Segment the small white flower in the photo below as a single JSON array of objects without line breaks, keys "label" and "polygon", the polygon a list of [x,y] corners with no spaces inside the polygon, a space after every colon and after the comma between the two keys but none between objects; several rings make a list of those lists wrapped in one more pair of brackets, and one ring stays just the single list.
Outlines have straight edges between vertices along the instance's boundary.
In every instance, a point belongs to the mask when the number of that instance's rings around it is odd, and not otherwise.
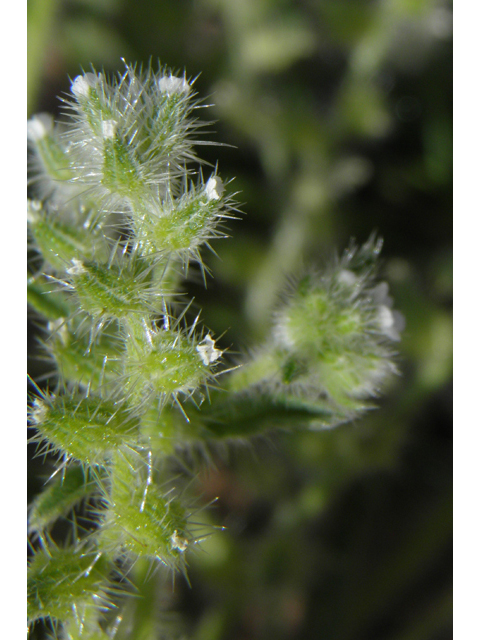
[{"label": "small white flower", "polygon": [[179,536],[177,530],[175,530],[170,538],[171,546],[181,552],[184,552],[187,548],[189,543],[187,539],[181,536]]},{"label": "small white flower", "polygon": [[386,306],[382,305],[379,307],[378,318],[379,322],[382,333],[383,333],[393,341],[400,341],[401,338],[400,333],[405,327],[405,318],[399,311],[393,310]]},{"label": "small white flower", "polygon": [[358,280],[357,276],[351,271],[346,269],[342,269],[339,273],[337,278],[339,283],[343,284],[350,287],[356,284]]},{"label": "small white flower", "polygon": [[31,416],[30,419],[33,424],[41,424],[45,420],[48,411],[47,406],[42,400],[37,397],[34,401],[31,412]]},{"label": "small white flower", "polygon": [[71,261],[73,266],[69,268],[65,271],[70,275],[75,276],[83,275],[82,274],[86,272],[86,270],[81,260],[79,260],[75,258],[74,257]]},{"label": "small white flower", "polygon": [[215,200],[219,200],[223,193],[225,188],[223,184],[221,179],[217,176],[211,176],[207,182],[205,186],[205,190],[207,197],[208,201]]},{"label": "small white flower", "polygon": [[91,89],[95,87],[99,80],[99,76],[93,73],[86,73],[86,74],[77,76],[73,81],[71,87],[71,91],[73,95],[77,98],[88,98]]},{"label": "small white flower", "polygon": [[158,85],[159,89],[162,93],[165,93],[169,96],[175,94],[183,94],[187,95],[190,91],[190,86],[186,78],[181,78],[171,75],[161,77],[158,81]]},{"label": "small white flower", "polygon": [[372,296],[374,301],[378,306],[378,315],[377,317],[381,332],[394,341],[400,341],[401,337],[399,333],[405,329],[405,317],[398,311],[392,310],[393,300],[388,294],[388,284],[385,282],[380,282],[372,291]]},{"label": "small white flower", "polygon": [[52,133],[53,129],[53,119],[51,115],[43,113],[32,116],[34,117],[27,121],[27,139],[33,142],[37,142],[43,139]]},{"label": "small white flower", "polygon": [[385,305],[390,309],[393,305],[393,298],[388,295],[389,285],[385,282],[380,282],[371,292],[372,297],[374,302],[378,305]]},{"label": "small white flower", "polygon": [[39,200],[35,200],[27,199],[27,221],[31,224],[36,224],[40,219],[40,212],[42,209],[42,204]]},{"label": "small white flower", "polygon": [[116,129],[116,124],[115,120],[107,120],[102,122],[102,133],[105,138],[107,138],[111,139],[115,137]]},{"label": "small white flower", "polygon": [[202,342],[205,343],[197,345],[196,349],[200,355],[203,362],[206,366],[216,361],[222,355],[222,351],[215,348],[215,342],[210,335],[207,335]]}]

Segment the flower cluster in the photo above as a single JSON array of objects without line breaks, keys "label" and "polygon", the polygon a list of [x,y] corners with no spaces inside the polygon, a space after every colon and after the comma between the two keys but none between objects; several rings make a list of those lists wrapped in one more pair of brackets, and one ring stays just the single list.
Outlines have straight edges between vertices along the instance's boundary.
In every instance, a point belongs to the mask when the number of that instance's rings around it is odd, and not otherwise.
[{"label": "flower cluster", "polygon": [[[191,263],[205,275],[201,252],[213,239],[224,237],[223,222],[234,215],[234,201],[216,170],[205,180],[194,147],[201,144],[196,135],[203,125],[192,112],[201,107],[190,80],[167,69],[139,71],[129,64],[123,74],[109,82],[103,73],[85,73],[73,79],[70,97],[64,102],[70,119],[58,124],[43,113],[28,121],[31,196],[27,208],[31,262],[27,297],[33,309],[45,319],[43,347],[55,373],[49,389],[35,388],[28,415],[39,453],[58,455],[58,468],[47,486],[30,507],[29,530],[34,550],[29,570],[30,623],[44,617],[63,624],[63,638],[113,638],[122,618],[101,617],[120,597],[125,577],[138,559],[185,572],[189,550],[203,537],[192,518],[194,510],[186,491],[168,476],[168,459],[193,442],[200,448],[211,439],[243,437],[280,424],[333,425],[359,414],[394,369],[392,343],[398,341],[404,322],[388,294],[387,283],[376,283],[374,266],[381,246],[373,240],[346,256],[323,274],[309,273],[296,282],[276,312],[270,341],[240,369],[234,367],[224,386],[232,393],[216,391],[215,379],[223,362],[223,352],[210,332],[198,327],[199,314],[189,322],[190,305],[181,304],[180,285]],[[63,547],[54,542],[52,529],[57,519],[81,511],[95,525],[87,532],[75,530],[74,543]]]},{"label": "flower cluster", "polygon": [[[158,476],[158,468],[180,436],[173,431],[170,441],[154,438],[147,425],[163,428],[168,411],[178,420],[188,424],[188,401],[194,408],[202,403],[204,394],[213,383],[222,354],[211,334],[198,328],[198,318],[189,326],[187,321],[188,305],[182,311],[177,289],[192,260],[202,266],[201,248],[213,239],[224,236],[220,223],[232,215],[233,201],[216,170],[205,181],[195,152],[196,134],[204,124],[192,116],[200,106],[191,81],[164,68],[139,73],[131,66],[110,83],[103,73],[85,73],[73,79],[70,97],[64,102],[70,119],[57,124],[46,114],[35,115],[28,123],[30,185],[33,197],[27,206],[32,273],[29,278],[29,303],[46,318],[44,348],[56,371],[57,381],[54,390],[37,390],[28,414],[38,452],[58,454],[61,471],[30,507],[29,532],[41,542],[28,570],[32,587],[30,621],[43,617],[61,620],[70,631],[79,622],[86,626],[94,610],[95,626],[112,583],[112,561],[127,566],[139,556],[155,560],[173,569],[185,570],[185,551],[197,541],[188,499]],[[99,523],[97,533],[68,548],[56,547],[49,534],[54,522],[91,496],[95,498],[87,516]],[[75,582],[79,589],[50,589],[50,582],[62,572],[66,582]]]},{"label": "flower cluster", "polygon": [[330,418],[317,424],[324,426],[331,420],[350,420],[366,407],[365,400],[378,394],[385,383],[396,370],[392,343],[398,341],[405,324],[402,314],[392,309],[393,299],[388,296],[388,286],[386,282],[377,283],[374,265],[382,243],[372,238],[360,248],[351,247],[337,263],[322,273],[311,272],[296,280],[285,295],[283,302],[276,311],[271,339],[235,377],[233,387],[236,391],[250,387],[265,390],[277,397],[292,398],[323,407]]}]

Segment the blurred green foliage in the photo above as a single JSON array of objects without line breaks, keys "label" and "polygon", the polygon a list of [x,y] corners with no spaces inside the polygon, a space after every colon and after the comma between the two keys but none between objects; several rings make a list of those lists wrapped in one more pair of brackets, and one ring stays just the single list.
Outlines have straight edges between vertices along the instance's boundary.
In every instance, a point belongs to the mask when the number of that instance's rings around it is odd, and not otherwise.
[{"label": "blurred green foliage", "polygon": [[[452,303],[451,211],[452,103],[451,1],[440,0],[29,0],[28,113],[62,111],[56,96],[69,89],[69,80],[91,64],[112,74],[124,68],[120,58],[146,63],[158,59],[196,79],[198,93],[211,96],[215,134],[209,137],[232,146],[205,148],[207,160],[217,161],[222,178],[234,177],[246,215],[231,224],[231,239],[215,244],[219,257],[206,258],[215,278],[206,290],[193,279],[188,292],[203,309],[203,322],[218,334],[230,327],[222,342],[234,353],[259,342],[268,330],[270,317],[288,276],[313,263],[321,265],[335,248],[341,251],[352,235],[362,243],[374,228],[385,238],[384,273],[408,324],[398,351],[402,374],[378,409],[361,422],[318,433],[273,434],[246,447],[236,446],[214,457],[215,465],[203,471],[196,483],[203,503],[218,497],[216,506],[198,515],[228,529],[209,538],[190,562],[191,589],[179,578],[174,593],[155,579],[139,587],[148,595],[143,605],[132,600],[128,616],[145,621],[159,615],[157,589],[165,610],[173,608],[182,615],[186,635],[194,640],[324,639],[329,640],[445,640],[451,637],[451,451]],[[31,494],[38,487],[33,463]],[[32,376],[42,371],[32,360]]]}]

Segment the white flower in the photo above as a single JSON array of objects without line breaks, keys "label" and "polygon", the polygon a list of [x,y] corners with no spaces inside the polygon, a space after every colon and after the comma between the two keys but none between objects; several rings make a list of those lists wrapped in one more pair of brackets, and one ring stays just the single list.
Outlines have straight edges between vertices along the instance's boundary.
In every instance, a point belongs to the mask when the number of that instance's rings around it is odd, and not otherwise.
[{"label": "white flower", "polygon": [[42,204],[39,200],[35,200],[27,199],[27,221],[31,224],[36,224],[40,219],[40,213],[42,209]]},{"label": "white flower", "polygon": [[205,186],[205,190],[207,197],[208,201],[220,199],[225,189],[221,179],[217,176],[211,176],[207,182]]},{"label": "white flower", "polygon": [[41,140],[50,135],[53,130],[53,119],[51,115],[43,113],[33,116],[27,123],[27,139],[36,142]]},{"label": "white flower", "polygon": [[401,340],[400,332],[404,330],[405,326],[405,318],[399,311],[392,310],[393,300],[388,294],[388,284],[385,282],[380,282],[372,291],[372,296],[373,300],[378,306],[378,313],[377,317],[381,332],[392,340],[397,341]]},{"label": "white flower", "polygon": [[91,89],[95,87],[99,80],[99,76],[93,73],[87,73],[84,75],[80,75],[76,77],[73,81],[71,86],[71,90],[72,94],[76,97],[88,98]]},{"label": "white flower", "polygon": [[356,284],[358,280],[357,276],[351,271],[346,269],[342,269],[338,275],[338,282],[345,285],[350,287]]},{"label": "white flower", "polygon": [[34,401],[30,415],[30,419],[33,424],[41,424],[45,420],[48,411],[47,406],[42,400],[37,397]]},{"label": "white flower", "polygon": [[187,548],[188,544],[188,540],[185,538],[181,536],[179,536],[177,530],[175,530],[172,535],[171,534],[170,540],[172,547],[176,549],[181,552],[184,552]]},{"label": "white flower", "polygon": [[388,295],[389,285],[385,282],[380,282],[371,292],[372,297],[374,302],[379,305],[385,305],[390,308],[393,306],[393,299]]},{"label": "white flower", "polygon": [[378,312],[378,318],[381,330],[389,338],[394,341],[400,341],[401,338],[400,333],[405,327],[405,318],[399,311],[393,310],[386,306],[380,305]]},{"label": "white flower", "polygon": [[86,270],[81,260],[79,260],[75,258],[74,257],[71,261],[73,266],[69,268],[65,271],[70,275],[75,276],[81,275],[86,272]]},{"label": "white flower", "polygon": [[165,93],[169,96],[175,94],[183,94],[187,95],[190,91],[190,86],[188,82],[185,78],[181,78],[171,75],[161,77],[158,81],[158,85],[159,89],[162,93]]},{"label": "white flower", "polygon": [[215,348],[215,341],[208,334],[204,339],[201,344],[197,345],[196,349],[198,352],[205,366],[207,366],[215,361],[222,356],[222,351]]},{"label": "white flower", "polygon": [[110,138],[110,139],[114,138],[116,130],[116,124],[115,120],[105,120],[107,121],[102,121],[102,133],[105,138]]}]

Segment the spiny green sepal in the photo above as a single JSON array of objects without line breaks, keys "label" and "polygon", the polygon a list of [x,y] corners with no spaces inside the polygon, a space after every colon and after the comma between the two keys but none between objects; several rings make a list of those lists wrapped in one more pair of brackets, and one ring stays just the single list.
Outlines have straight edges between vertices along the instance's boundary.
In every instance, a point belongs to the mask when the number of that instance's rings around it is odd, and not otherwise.
[{"label": "spiny green sepal", "polygon": [[30,505],[28,526],[30,532],[40,532],[49,527],[60,517],[64,515],[96,489],[90,471],[79,466],[70,465],[64,472],[56,475]]},{"label": "spiny green sepal", "polygon": [[135,445],[138,441],[138,423],[124,408],[115,406],[113,402],[94,397],[56,396],[52,395],[44,398],[36,398],[30,412],[31,424],[36,427],[38,434],[31,440],[47,442],[49,447],[64,454],[68,458],[72,458],[88,465],[103,465],[110,455],[121,445]]},{"label": "spiny green sepal", "polygon": [[136,459],[130,454],[118,452],[114,457],[111,469],[111,486],[106,502],[106,508],[99,536],[99,548],[113,557],[125,554],[131,558],[144,557],[160,560],[164,564],[173,568],[184,564],[183,553],[188,546],[187,527],[187,512],[182,502],[169,491],[164,492],[152,482],[152,477],[146,477],[146,467],[140,458]]},{"label": "spiny green sepal", "polygon": [[124,318],[132,313],[150,313],[159,305],[160,294],[158,284],[152,283],[151,274],[151,267],[138,258],[129,258],[119,265],[115,264],[100,264],[96,262],[73,259],[72,266],[66,271],[71,277],[71,284],[77,294],[81,306],[84,311],[96,318]]},{"label": "spiny green sepal", "polygon": [[40,252],[46,263],[58,271],[63,272],[68,268],[72,260],[79,256],[83,256],[88,259],[94,256],[99,260],[105,253],[106,247],[103,239],[99,235],[77,224],[68,224],[63,220],[61,215],[54,215],[46,211],[38,201],[30,201],[28,207],[29,228],[35,242],[35,246]]},{"label": "spiny green sepal", "polygon": [[87,610],[100,607],[109,608],[110,602],[106,595],[109,583],[108,578],[112,567],[106,559],[96,552],[84,550],[79,546],[60,549],[51,544],[48,549],[36,552],[28,567],[28,619],[30,623],[40,618],[49,618],[60,621],[78,618]]}]

